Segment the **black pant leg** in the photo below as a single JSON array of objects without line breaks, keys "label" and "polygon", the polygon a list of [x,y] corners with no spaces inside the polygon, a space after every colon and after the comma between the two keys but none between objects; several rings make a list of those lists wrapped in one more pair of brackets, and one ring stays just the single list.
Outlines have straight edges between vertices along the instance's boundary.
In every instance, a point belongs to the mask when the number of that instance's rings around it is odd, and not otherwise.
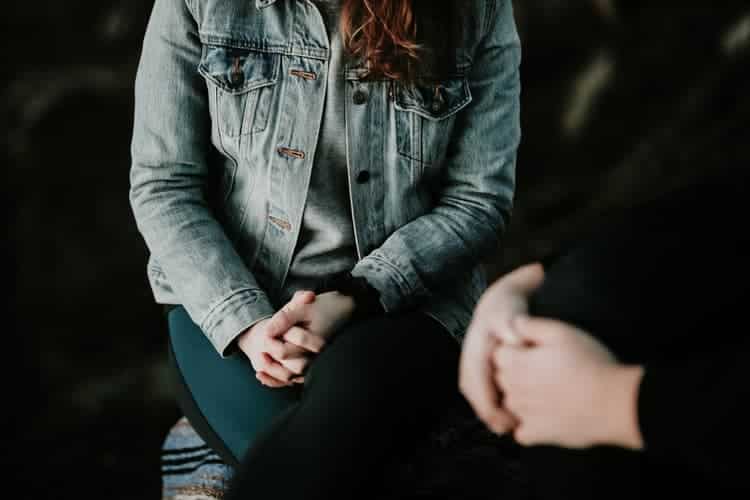
[{"label": "black pant leg", "polygon": [[228,495],[228,499],[267,498],[283,499],[316,498],[367,498],[378,491],[385,465],[413,449],[419,437],[425,435],[442,410],[459,399],[456,380],[459,346],[436,321],[420,313],[381,316],[350,325],[321,353],[311,366],[301,400],[297,406],[274,426],[251,450],[243,462],[238,478]]}]

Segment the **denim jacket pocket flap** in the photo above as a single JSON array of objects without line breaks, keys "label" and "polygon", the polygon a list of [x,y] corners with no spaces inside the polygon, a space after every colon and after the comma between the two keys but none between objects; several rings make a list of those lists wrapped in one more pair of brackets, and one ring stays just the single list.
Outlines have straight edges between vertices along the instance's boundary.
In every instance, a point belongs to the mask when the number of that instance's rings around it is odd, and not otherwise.
[{"label": "denim jacket pocket flap", "polygon": [[411,111],[429,120],[435,121],[442,120],[456,113],[465,107],[471,102],[472,98],[467,80],[463,77],[456,77],[432,83],[420,83],[404,85],[399,85],[396,93],[395,108],[401,111]]},{"label": "denim jacket pocket flap", "polygon": [[279,56],[275,54],[248,49],[217,45],[204,45],[202,57],[198,67],[199,73],[227,93],[236,95],[276,83],[278,79],[279,65]]}]

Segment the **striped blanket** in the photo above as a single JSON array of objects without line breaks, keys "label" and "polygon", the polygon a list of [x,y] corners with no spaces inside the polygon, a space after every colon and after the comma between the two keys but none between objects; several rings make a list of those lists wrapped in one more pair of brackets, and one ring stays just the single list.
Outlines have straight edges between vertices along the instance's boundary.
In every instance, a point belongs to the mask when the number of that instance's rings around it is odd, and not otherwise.
[{"label": "striped blanket", "polygon": [[[507,439],[499,439],[491,434],[475,418],[454,414],[446,416],[446,420],[419,446],[414,456],[392,465],[379,500],[402,500],[409,499],[432,500],[495,500],[500,497],[506,500],[524,500],[530,497],[527,480],[518,460],[518,448]],[[234,472],[204,442],[186,419],[182,418],[171,429],[163,444],[161,457],[162,489],[162,500],[217,500],[223,497]]]},{"label": "striped blanket", "polygon": [[205,443],[197,434],[186,418],[182,418],[171,429],[163,445],[161,458],[162,488],[162,500],[206,500],[221,499],[232,475],[232,468],[226,465]]}]

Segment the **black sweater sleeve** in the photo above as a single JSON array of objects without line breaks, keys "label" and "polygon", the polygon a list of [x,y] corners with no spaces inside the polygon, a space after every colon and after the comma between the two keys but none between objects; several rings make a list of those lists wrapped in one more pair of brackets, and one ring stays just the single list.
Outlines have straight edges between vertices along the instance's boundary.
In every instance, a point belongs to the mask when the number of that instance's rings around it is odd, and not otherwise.
[{"label": "black sweater sleeve", "polygon": [[[697,354],[688,358],[646,365],[639,392],[638,417],[647,453],[698,468],[710,476],[719,478],[727,484],[746,483],[744,454],[750,449],[750,365],[747,360],[750,353],[750,336],[743,335],[744,339],[719,346],[711,345],[708,334],[705,349],[696,349]],[[718,321],[722,328],[741,328],[741,325],[729,325]]]}]

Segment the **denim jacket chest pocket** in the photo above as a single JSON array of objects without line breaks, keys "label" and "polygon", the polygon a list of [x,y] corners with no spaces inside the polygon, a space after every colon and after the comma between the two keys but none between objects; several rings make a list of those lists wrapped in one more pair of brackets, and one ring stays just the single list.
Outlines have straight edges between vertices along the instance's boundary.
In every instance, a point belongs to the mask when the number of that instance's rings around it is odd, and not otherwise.
[{"label": "denim jacket chest pocket", "polygon": [[202,56],[197,70],[206,80],[211,104],[212,122],[223,137],[235,137],[264,131],[267,125],[273,89],[278,80],[280,61],[280,55],[244,48],[208,44],[203,46]]},{"label": "denim jacket chest pocket", "polygon": [[463,76],[457,76],[430,83],[417,83],[405,85],[395,85],[394,106],[396,110],[396,128],[398,153],[425,166],[438,163],[444,159],[457,113],[468,105],[472,99],[467,79]]}]

